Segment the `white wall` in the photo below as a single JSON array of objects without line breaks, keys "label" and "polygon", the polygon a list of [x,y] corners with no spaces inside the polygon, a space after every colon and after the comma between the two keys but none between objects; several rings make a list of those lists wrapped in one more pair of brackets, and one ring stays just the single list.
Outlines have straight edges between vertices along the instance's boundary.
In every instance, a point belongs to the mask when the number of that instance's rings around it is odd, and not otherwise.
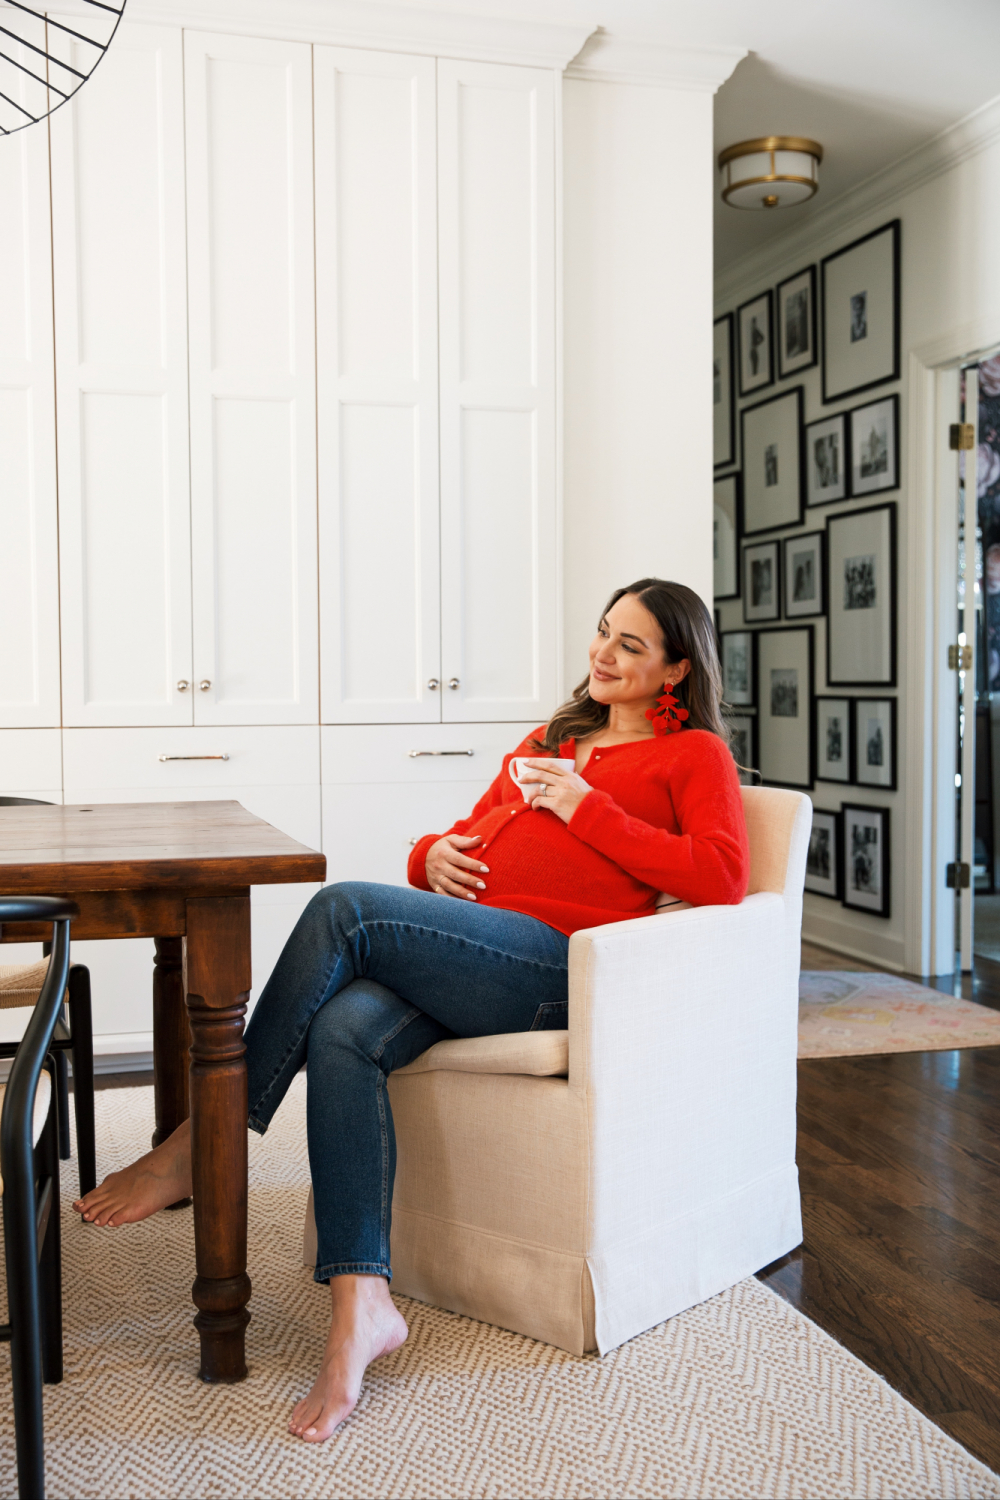
[{"label": "white wall", "polygon": [[565,654],[567,691],[583,675],[597,616],[611,590],[647,574],[678,579],[711,601],[711,409],[707,397],[711,368],[712,93],[571,79],[564,83],[564,418]]},{"label": "white wall", "polygon": [[[953,859],[955,678],[946,667],[946,647],[954,638],[955,458],[941,455],[949,423],[959,418],[948,397],[949,384],[935,374],[1000,343],[1000,277],[997,273],[1000,238],[1000,103],[998,99],[817,217],[808,232],[796,232],[791,210],[788,235],[716,282],[716,314],[735,309],[742,301],[895,217],[902,223],[901,381],[870,392],[872,399],[898,388],[901,398],[901,487],[883,498],[898,501],[898,608],[899,790],[894,793],[816,783],[814,804],[832,810],[851,799],[891,808],[892,914],[888,921],[842,908],[822,897],[806,894],[803,935],[819,943],[913,973],[950,972],[953,894],[945,890],[945,864]],[[821,406],[818,368],[774,387],[806,386],[806,422],[862,403],[867,395]],[[807,511],[804,529],[812,530],[859,501]],[[818,621],[816,691],[825,693],[823,621]],[[742,623],[740,600],[721,604],[722,629]]]}]

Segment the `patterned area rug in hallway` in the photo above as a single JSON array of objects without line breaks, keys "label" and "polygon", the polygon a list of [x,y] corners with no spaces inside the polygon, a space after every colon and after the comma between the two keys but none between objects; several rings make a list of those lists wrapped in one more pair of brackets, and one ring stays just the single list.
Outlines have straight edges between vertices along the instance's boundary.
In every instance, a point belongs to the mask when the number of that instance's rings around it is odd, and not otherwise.
[{"label": "patterned area rug in hallway", "polygon": [[825,970],[803,971],[800,976],[799,1059],[964,1048],[1000,1044],[1000,1012],[896,976],[879,972]]},{"label": "patterned area rug in hallway", "polygon": [[[358,1410],[324,1446],[305,1446],[284,1430],[290,1406],[308,1387],[323,1347],[326,1294],[298,1264],[307,1182],[304,1082],[298,1079],[266,1139],[250,1136],[250,1268],[254,1286],[248,1335],[249,1380],[236,1387],[204,1387],[195,1379],[196,1343],[191,1321],[192,1221],[188,1210],[161,1214],[145,1224],[105,1232],[81,1226],[63,1206],[67,1377],[45,1395],[48,1489],[50,1497],[323,1497],[358,1500],[362,1497],[547,1497],[586,1500],[590,1497],[968,1497],[1000,1499],[1000,1480],[826,1334],[753,1278],[660,1326],[605,1357],[578,1358],[495,1327],[400,1298],[411,1336],[400,1350],[371,1368]],[[99,1172],[116,1169],[145,1148],[153,1128],[151,1088],[107,1091],[97,1095]],[[0,1354],[0,1494],[16,1493],[7,1354]],[[75,1160],[67,1164],[64,1205],[75,1193]]]}]

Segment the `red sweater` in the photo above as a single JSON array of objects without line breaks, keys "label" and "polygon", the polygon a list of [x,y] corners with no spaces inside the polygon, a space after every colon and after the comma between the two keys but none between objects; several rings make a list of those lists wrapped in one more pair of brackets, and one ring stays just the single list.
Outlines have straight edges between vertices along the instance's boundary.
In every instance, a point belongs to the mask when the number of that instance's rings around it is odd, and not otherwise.
[{"label": "red sweater", "polygon": [[[448,833],[482,836],[482,843],[464,851],[487,864],[486,893],[478,893],[479,904],[522,912],[565,933],[650,914],[660,890],[696,905],[739,904],[746,892],[749,874],[749,851],[736,765],[721,739],[707,731],[685,730],[672,735],[593,749],[582,775],[592,788],[566,824],[549,810],[532,810],[508,772],[511,755],[506,756],[500,773],[468,817],[455,823]],[[415,845],[408,863],[410,884],[429,891],[425,868],[427,853],[440,834],[428,834]],[[512,755],[537,755],[526,739]],[[572,739],[560,748],[564,757],[575,755]]]}]

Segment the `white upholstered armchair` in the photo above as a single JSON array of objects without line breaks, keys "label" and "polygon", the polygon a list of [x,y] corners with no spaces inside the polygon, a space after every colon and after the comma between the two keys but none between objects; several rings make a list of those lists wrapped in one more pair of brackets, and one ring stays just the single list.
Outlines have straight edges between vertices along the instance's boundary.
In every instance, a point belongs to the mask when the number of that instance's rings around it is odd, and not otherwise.
[{"label": "white upholstered armchair", "polygon": [[[569,1029],[440,1042],[389,1079],[398,1151],[392,1222],[393,1290],[548,1342],[575,1353],[609,1349],[760,1269],[801,1242],[801,1223],[795,1148],[797,1006],[802,892],[812,804],[796,792],[756,788],[743,791],[751,854],[750,890],[742,905],[692,908],[577,932],[569,945]],[[316,1237],[309,1200],[304,1263],[314,1265]]]}]

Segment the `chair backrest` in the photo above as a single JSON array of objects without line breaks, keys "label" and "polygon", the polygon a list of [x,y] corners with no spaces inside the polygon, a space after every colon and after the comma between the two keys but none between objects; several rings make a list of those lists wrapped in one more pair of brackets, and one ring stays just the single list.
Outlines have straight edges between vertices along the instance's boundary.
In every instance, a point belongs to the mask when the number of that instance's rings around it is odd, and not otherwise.
[{"label": "chair backrest", "polygon": [[7,796],[0,796],[0,807],[11,806],[34,805],[55,805],[43,799],[36,799]]},{"label": "chair backrest", "polygon": [[748,895],[769,891],[800,900],[803,888],[807,847],[812,820],[812,803],[803,793],[773,788],[745,787],[741,789],[750,849],[751,866]]}]

